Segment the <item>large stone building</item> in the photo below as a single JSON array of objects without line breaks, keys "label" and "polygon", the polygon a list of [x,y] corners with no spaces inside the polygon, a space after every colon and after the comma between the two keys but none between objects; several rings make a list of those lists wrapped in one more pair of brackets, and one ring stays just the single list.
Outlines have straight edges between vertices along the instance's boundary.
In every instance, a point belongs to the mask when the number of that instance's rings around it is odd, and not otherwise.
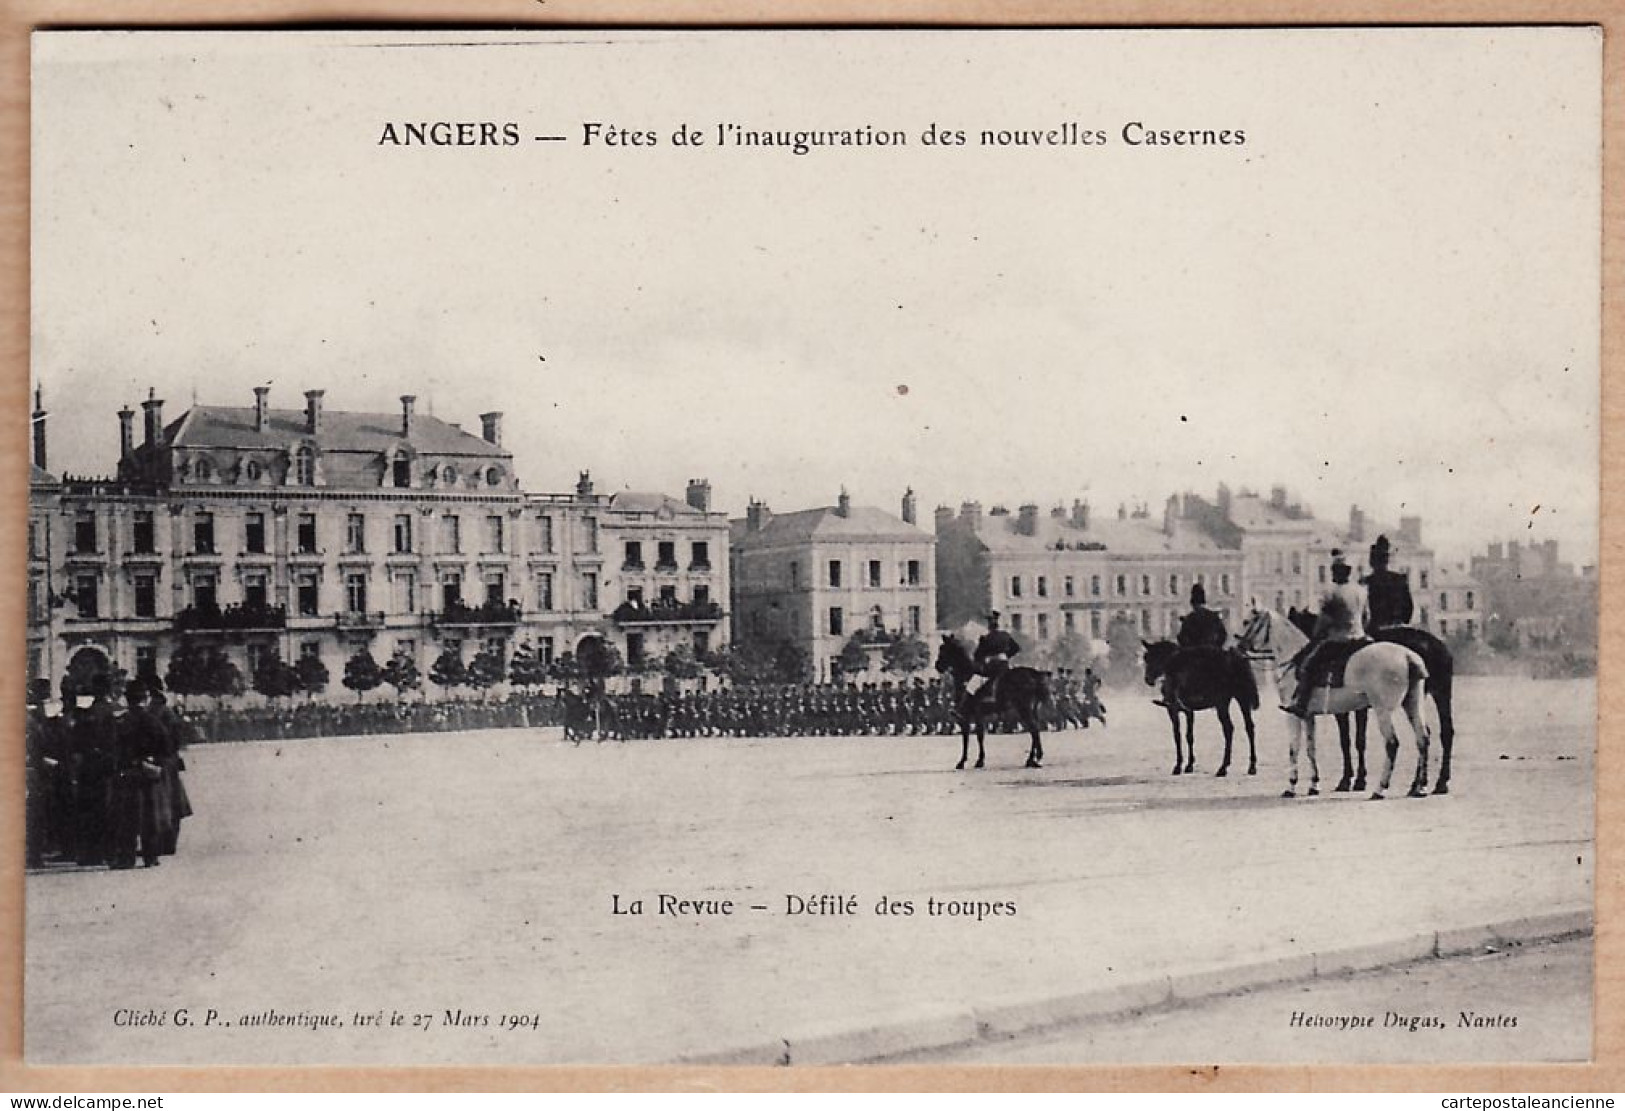
[{"label": "large stone building", "polygon": [[802,651],[813,675],[823,682],[843,675],[840,654],[855,636],[872,652],[867,671],[876,672],[883,647],[903,637],[928,638],[937,626],[934,566],[935,538],[916,524],[916,501],[911,490],[903,496],[901,518],[878,508],[853,505],[844,490],[834,505],[775,515],[766,504],[752,500],[745,518],[733,520],[730,552],[735,642],[744,646],[776,649],[786,644]]},{"label": "large stone building", "polygon": [[1515,541],[1489,544],[1484,555],[1472,558],[1469,573],[1484,593],[1479,608],[1485,625],[1496,625],[1497,638],[1537,652],[1565,652],[1595,660],[1598,649],[1599,604],[1597,568],[1593,565],[1578,568],[1561,559],[1556,540],[1526,544]]},{"label": "large stone building", "polygon": [[[686,556],[718,549],[727,540],[726,517],[650,495],[595,496],[586,475],[572,495],[525,495],[502,441],[502,413],[483,413],[478,437],[415,409],[414,397],[404,396],[399,414],[327,411],[322,390],[308,391],[304,410],[275,410],[261,387],[252,407],[197,406],[166,425],[161,400],[148,396],[139,443],[129,407],[120,412],[120,460],[116,479],[55,478],[45,468],[44,413],[37,410],[30,522],[30,675],[58,683],[71,666],[84,673],[115,665],[130,674],[161,673],[182,636],[220,646],[249,680],[267,657],[321,660],[333,677],[329,695],[345,694],[338,682],[345,659],[364,647],[380,662],[395,655],[412,659],[423,675],[448,647],[465,658],[486,647],[505,653],[523,639],[550,653],[575,650],[586,635],[604,636],[640,663],[654,646],[645,629],[667,630],[666,609],[645,626],[617,611],[621,566],[606,568],[604,549],[624,536],[647,536],[659,552],[682,535]],[[691,567],[648,584],[655,597],[726,598],[726,567],[700,572]],[[708,631],[722,628],[720,608],[685,614],[690,645],[713,647]]]},{"label": "large stone building", "polygon": [[1125,618],[1147,639],[1177,633],[1179,616],[1189,611],[1190,587],[1201,582],[1212,607],[1231,624],[1239,617],[1243,595],[1241,553],[1225,546],[1180,512],[1179,502],[1171,498],[1160,518],[1153,518],[1148,509],[1120,507],[1115,516],[1100,517],[1082,500],[1043,513],[1035,503],[1021,506],[1015,515],[998,506],[984,513],[979,502],[965,502],[957,513],[946,507],[937,509],[938,607],[945,627],[980,620],[989,609],[999,609],[1010,632],[1036,645],[1070,634],[1102,641],[1113,619]]}]

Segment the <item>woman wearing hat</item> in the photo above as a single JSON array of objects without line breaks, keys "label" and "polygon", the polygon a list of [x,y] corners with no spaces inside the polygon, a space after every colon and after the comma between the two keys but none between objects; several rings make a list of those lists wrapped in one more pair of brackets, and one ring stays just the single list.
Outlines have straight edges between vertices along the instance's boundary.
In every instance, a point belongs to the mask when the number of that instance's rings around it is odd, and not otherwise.
[{"label": "woman wearing hat", "polygon": [[1346,658],[1351,643],[1363,639],[1369,616],[1367,596],[1364,587],[1350,581],[1351,570],[1341,550],[1333,549],[1331,570],[1332,584],[1321,599],[1312,642],[1298,667],[1299,680],[1292,705],[1283,709],[1300,717],[1307,717],[1310,698],[1327,670],[1340,655]]}]

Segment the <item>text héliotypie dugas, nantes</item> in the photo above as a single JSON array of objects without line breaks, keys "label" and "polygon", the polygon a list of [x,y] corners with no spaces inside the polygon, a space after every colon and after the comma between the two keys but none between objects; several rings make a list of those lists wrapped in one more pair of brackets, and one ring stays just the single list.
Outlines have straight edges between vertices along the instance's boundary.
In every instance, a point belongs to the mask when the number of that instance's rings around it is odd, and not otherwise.
[{"label": "text h\u00e9liotypie dugas, nantes", "polygon": [[[629,151],[668,148],[690,151],[717,150],[776,150],[804,156],[816,150],[921,148],[930,150],[987,149],[1102,148],[1116,146],[1135,148],[1232,148],[1248,144],[1245,128],[1194,123],[1171,124],[1135,119],[1105,128],[1067,120],[1035,126],[963,127],[934,123],[908,130],[864,124],[841,127],[802,127],[754,126],[730,121],[655,127],[606,121],[582,121],[573,134],[530,134],[532,142],[563,142],[588,148]],[[528,130],[515,121],[402,121],[383,121],[377,130],[378,147],[523,147]]]},{"label": "text h\u00e9liotypie dugas, nantes", "polygon": [[698,897],[659,892],[633,897],[614,892],[610,895],[611,916],[688,919],[722,919],[748,916],[835,919],[864,917],[959,919],[973,921],[1016,917],[1018,910],[1015,900],[929,896],[901,898],[884,895],[875,898],[849,893],[789,893],[759,902],[722,897]]}]

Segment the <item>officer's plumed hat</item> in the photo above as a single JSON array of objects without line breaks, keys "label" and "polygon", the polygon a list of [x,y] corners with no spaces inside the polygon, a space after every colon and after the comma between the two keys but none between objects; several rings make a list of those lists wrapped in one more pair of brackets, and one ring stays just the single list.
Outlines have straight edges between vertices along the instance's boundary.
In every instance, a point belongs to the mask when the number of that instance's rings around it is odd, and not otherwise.
[{"label": "officer's plumed hat", "polygon": [[1379,535],[1368,551],[1372,564],[1387,560],[1391,553],[1391,545],[1386,535]]}]

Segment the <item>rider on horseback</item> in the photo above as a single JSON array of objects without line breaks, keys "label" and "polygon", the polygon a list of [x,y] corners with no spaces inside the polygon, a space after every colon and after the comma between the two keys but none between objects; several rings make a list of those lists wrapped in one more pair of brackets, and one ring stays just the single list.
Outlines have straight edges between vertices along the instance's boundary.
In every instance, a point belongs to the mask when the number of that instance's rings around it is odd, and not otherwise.
[{"label": "rider on horseback", "polygon": [[1200,582],[1191,587],[1190,600],[1193,610],[1182,618],[1176,641],[1181,648],[1205,647],[1222,648],[1228,639],[1228,633],[1223,620],[1218,614],[1207,608],[1205,589]]},{"label": "rider on horseback", "polygon": [[1414,607],[1406,575],[1388,569],[1391,547],[1386,535],[1380,535],[1368,551],[1372,571],[1363,581],[1367,592],[1370,615],[1369,628],[1373,630],[1406,625],[1411,621]]},{"label": "rider on horseback", "polygon": [[1298,680],[1293,704],[1283,709],[1300,717],[1309,717],[1309,699],[1335,663],[1348,657],[1352,645],[1364,638],[1364,630],[1370,613],[1365,589],[1350,581],[1351,570],[1340,550],[1333,549],[1331,572],[1333,584],[1322,597],[1315,629],[1310,644],[1297,664]]},{"label": "rider on horseback", "polygon": [[1000,615],[999,611],[991,611],[986,615],[988,630],[979,640],[973,654],[973,659],[979,674],[984,677],[983,682],[972,688],[967,688],[967,705],[981,697],[991,701],[996,697],[998,680],[1010,666],[1010,659],[1021,651],[1020,646],[1013,636],[999,627]]}]

